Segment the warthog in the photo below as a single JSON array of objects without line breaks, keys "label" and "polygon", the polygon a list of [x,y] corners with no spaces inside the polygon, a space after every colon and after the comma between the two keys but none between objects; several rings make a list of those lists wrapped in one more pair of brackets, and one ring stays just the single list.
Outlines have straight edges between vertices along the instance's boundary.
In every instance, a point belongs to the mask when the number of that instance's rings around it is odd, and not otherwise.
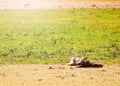
[{"label": "warthog", "polygon": [[82,57],[84,58],[72,57],[69,63],[67,63],[71,66],[75,66],[79,67],[77,66],[82,67],[102,67],[104,66],[100,63],[88,60],[87,59],[87,58]]}]

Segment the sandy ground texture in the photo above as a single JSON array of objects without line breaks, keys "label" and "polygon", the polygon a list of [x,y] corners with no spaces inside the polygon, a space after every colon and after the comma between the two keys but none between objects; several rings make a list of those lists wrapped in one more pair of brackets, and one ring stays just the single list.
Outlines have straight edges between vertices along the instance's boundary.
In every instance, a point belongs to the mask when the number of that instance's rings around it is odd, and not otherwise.
[{"label": "sandy ground texture", "polygon": [[120,86],[120,65],[105,66],[102,68],[77,68],[72,66],[64,65],[52,65],[46,64],[48,65],[38,64],[31,64],[29,65],[1,65],[0,68],[0,86]]},{"label": "sandy ground texture", "polygon": [[4,1],[0,1],[0,9],[41,9],[48,8],[46,9],[59,8],[120,8],[120,1],[107,1],[107,2],[105,1],[99,2],[99,0],[97,0],[98,2],[93,1],[91,0],[91,2],[87,1],[89,2],[85,1],[87,0],[83,1],[78,1],[80,0],[76,1],[78,0],[73,1],[63,0],[62,1],[58,0],[59,1],[55,0],[44,0],[46,1],[41,0],[35,1],[31,0],[33,1],[28,0],[24,0],[20,1],[21,0],[16,1],[18,0],[14,0],[8,1],[10,0],[6,0]]}]

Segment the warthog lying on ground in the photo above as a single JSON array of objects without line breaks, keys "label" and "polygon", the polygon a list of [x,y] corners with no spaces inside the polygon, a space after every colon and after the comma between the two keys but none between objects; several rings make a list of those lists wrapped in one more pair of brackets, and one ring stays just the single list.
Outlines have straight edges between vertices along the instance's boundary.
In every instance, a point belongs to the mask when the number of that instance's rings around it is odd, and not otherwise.
[{"label": "warthog lying on ground", "polygon": [[86,59],[88,58],[84,58],[72,57],[69,63],[67,63],[71,66],[75,66],[79,67],[77,66],[82,67],[102,67],[104,66],[100,63],[88,60]]}]

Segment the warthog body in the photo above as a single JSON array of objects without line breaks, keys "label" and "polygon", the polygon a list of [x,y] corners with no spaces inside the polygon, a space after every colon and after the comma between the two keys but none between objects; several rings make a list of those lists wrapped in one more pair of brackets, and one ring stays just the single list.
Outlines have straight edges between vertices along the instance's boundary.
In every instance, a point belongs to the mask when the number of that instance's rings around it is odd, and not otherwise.
[{"label": "warthog body", "polygon": [[71,59],[69,63],[67,63],[71,66],[75,66],[84,67],[102,67],[104,66],[100,63],[88,60],[86,58],[82,58],[74,57],[72,58]]}]

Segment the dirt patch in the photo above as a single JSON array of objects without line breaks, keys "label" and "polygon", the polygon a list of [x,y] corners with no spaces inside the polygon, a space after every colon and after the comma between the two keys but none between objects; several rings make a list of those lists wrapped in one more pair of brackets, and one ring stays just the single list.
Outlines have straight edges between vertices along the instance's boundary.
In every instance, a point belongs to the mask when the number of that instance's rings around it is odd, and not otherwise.
[{"label": "dirt patch", "polygon": [[5,3],[0,3],[0,9],[44,9],[48,8],[46,9],[61,8],[120,8],[120,2],[37,2],[39,3],[33,2],[28,2],[16,3],[18,2],[7,3],[3,2]]},{"label": "dirt patch", "polygon": [[120,84],[119,79],[120,81],[120,65],[105,66],[102,68],[78,68],[71,66],[73,67],[66,65],[36,65],[32,64],[34,65],[4,65],[0,66],[0,86],[112,86],[119,86]]}]

